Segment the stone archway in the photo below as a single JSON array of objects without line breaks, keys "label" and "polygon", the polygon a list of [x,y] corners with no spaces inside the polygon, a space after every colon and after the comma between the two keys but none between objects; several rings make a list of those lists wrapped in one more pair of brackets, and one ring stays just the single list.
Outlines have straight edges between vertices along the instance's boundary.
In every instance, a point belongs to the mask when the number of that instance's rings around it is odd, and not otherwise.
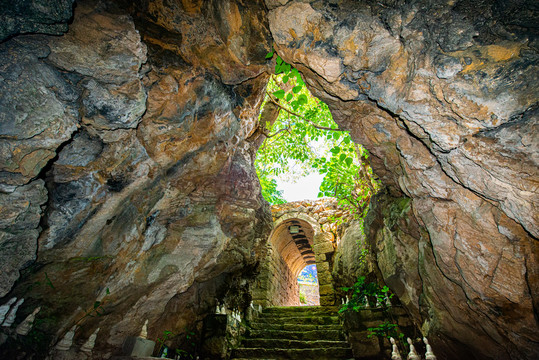
[{"label": "stone archway", "polygon": [[316,264],[318,276],[320,299],[320,306],[334,305],[335,300],[333,282],[331,271],[334,253],[336,245],[334,235],[330,232],[324,231],[322,224],[316,219],[314,214],[304,210],[303,202],[284,204],[285,211],[282,206],[273,208],[274,216],[274,227],[268,239],[267,246],[267,254],[253,291],[253,303],[265,306],[290,306],[299,305],[299,290],[297,282],[297,277],[305,266],[312,264]]}]

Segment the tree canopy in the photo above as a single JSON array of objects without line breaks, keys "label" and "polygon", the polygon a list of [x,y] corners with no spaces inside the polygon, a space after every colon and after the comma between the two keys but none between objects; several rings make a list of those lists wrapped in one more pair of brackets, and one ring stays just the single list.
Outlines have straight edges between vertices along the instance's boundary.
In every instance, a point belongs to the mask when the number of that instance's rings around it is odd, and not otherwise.
[{"label": "tree canopy", "polygon": [[[275,70],[267,86],[265,99],[262,105],[259,127],[266,138],[258,150],[255,164],[262,188],[262,194],[269,203],[276,204],[286,202],[277,187],[276,177],[286,177],[292,180],[297,180],[313,172],[325,175],[319,190],[318,197],[328,196],[335,197],[347,208],[361,216],[367,208],[370,198],[379,189],[379,184],[375,179],[368,162],[368,152],[360,145],[354,144],[348,132],[341,130],[333,120],[330,110],[326,104],[312,95],[307,88],[299,72],[277,56]],[[273,106],[279,115],[269,118],[262,116],[266,106]],[[267,57],[271,58],[275,55],[272,51]]]}]

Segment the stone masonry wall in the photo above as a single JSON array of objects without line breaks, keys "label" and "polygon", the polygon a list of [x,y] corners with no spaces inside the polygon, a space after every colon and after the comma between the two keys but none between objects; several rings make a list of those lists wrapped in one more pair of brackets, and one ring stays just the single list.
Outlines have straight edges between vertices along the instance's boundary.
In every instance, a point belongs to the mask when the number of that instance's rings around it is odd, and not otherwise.
[{"label": "stone masonry wall", "polygon": [[[275,227],[286,221],[296,219],[307,222],[313,227],[314,233],[312,240],[318,274],[320,305],[333,305],[335,301],[335,288],[331,273],[333,266],[334,254],[344,227],[343,225],[337,225],[336,219],[342,217],[345,223],[352,217],[339,207],[336,198],[325,198],[317,200],[307,200],[272,206],[272,213]],[[292,305],[298,299],[297,278],[283,268],[286,264],[280,255],[276,253],[275,248],[270,247],[266,258],[263,263],[261,273],[258,277],[253,294],[254,301],[265,306],[276,305]],[[295,298],[291,299],[293,293]]]},{"label": "stone masonry wall", "polygon": [[252,294],[254,304],[265,307],[274,306],[296,306],[300,305],[299,300],[299,289],[297,279],[292,272],[280,254],[275,249],[270,241],[267,246],[267,257],[263,264],[259,275],[256,280]]}]

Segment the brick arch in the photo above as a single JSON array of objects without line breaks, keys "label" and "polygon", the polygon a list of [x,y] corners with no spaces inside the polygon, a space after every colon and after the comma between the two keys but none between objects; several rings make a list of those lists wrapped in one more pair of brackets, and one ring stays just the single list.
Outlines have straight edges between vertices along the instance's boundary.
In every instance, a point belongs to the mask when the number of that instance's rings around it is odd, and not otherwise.
[{"label": "brick arch", "polygon": [[[315,263],[315,255],[313,250],[314,240],[314,236],[320,232],[307,221],[298,217],[288,217],[282,219],[274,225],[274,229],[270,235],[269,240],[288,266],[294,276],[297,277],[305,266]],[[290,233],[289,226],[298,226],[300,231],[296,234]]]},{"label": "brick arch", "polygon": [[[284,214],[274,220],[274,229],[272,233],[284,222],[288,220],[295,219],[301,220],[309,224],[312,228],[315,236],[321,233],[320,223],[312,217],[303,212],[290,212],[285,214]],[[270,236],[271,239],[271,234]]]},{"label": "brick arch", "polygon": [[[320,305],[332,305],[334,301],[334,295],[331,272],[331,261],[334,250],[335,240],[332,233],[323,231],[321,223],[308,213],[304,211],[291,211],[283,214],[274,219],[274,227],[268,239],[268,254],[263,265],[263,269],[257,281],[253,295],[254,302],[266,306],[282,306],[299,305],[299,290],[296,278],[307,265],[313,264],[317,266],[320,289]],[[297,234],[290,234],[290,225],[297,225],[301,229]]]}]

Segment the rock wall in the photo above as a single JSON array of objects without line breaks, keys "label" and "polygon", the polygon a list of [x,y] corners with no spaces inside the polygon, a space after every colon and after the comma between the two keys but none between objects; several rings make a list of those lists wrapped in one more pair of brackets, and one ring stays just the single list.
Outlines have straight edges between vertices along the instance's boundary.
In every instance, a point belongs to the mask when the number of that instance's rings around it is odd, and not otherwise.
[{"label": "rock wall", "polygon": [[[332,275],[334,282],[335,289],[338,290],[342,287],[351,287],[357,280],[359,276],[369,274],[373,272],[375,265],[375,259],[372,251],[370,251],[364,234],[362,222],[355,220],[350,223],[345,230],[343,235],[337,247],[335,252],[332,270]],[[341,294],[339,291],[337,291],[340,296]]]},{"label": "rock wall", "polygon": [[[0,56],[0,297],[25,296],[16,324],[41,304],[35,340],[24,346],[7,341],[2,348],[2,357],[21,358],[33,351],[42,356],[81,317],[72,352],[99,326],[95,356],[107,357],[116,352],[126,335],[136,335],[147,318],[153,340],[164,331],[201,327],[200,319],[222,299],[233,309],[249,304],[249,280],[262,256],[271,218],[252,168],[256,139],[256,120],[269,66],[263,58],[273,45],[280,55],[300,70],[313,93],[328,103],[336,121],[369,150],[372,167],[387,188],[371,214],[369,241],[378,251],[379,275],[389,284],[438,351],[448,357],[533,359],[539,356],[537,310],[539,306],[538,220],[537,51],[537,7],[532,0],[495,1],[349,1],[160,1],[77,1],[68,33],[67,21],[71,16],[71,1],[55,1],[47,6],[32,0],[2,5]],[[104,317],[84,317],[101,300]]]},{"label": "rock wall", "polygon": [[[126,336],[136,336],[147,319],[149,338],[155,341],[166,330],[176,333],[170,344],[181,343],[182,332],[200,330],[203,318],[220,302],[233,309],[249,306],[249,284],[264,253],[264,242],[271,225],[269,208],[261,196],[253,164],[255,150],[251,144],[266,80],[264,55],[269,49],[269,35],[260,2],[238,10],[238,4],[217,2],[156,9],[158,2],[133,4],[131,9],[114,2],[82,1],[77,4],[69,31],[62,37],[39,35],[18,36],[1,44],[0,110],[1,252],[0,295],[24,297],[15,326],[37,306],[42,306],[30,343],[10,338],[1,346],[2,358],[45,357],[51,348],[73,325],[77,324],[72,350],[51,357],[86,358],[77,349],[100,326],[93,357],[106,358],[118,353]],[[166,12],[175,11],[177,16],[166,19]],[[22,269],[23,274],[16,286],[12,288]],[[59,11],[52,2],[48,11]]]},{"label": "rock wall", "polygon": [[[383,277],[402,300],[408,298],[407,306],[427,335],[436,338],[432,346],[449,357],[456,356],[452,351],[459,348],[466,357],[502,359],[515,358],[530,359],[538,356],[537,317],[538,295],[537,248],[539,195],[536,190],[538,155],[537,118],[537,30],[532,24],[538,20],[536,8],[531,2],[441,2],[424,0],[409,3],[397,1],[268,2],[270,27],[277,52],[301,71],[315,94],[328,104],[337,123],[351,132],[352,138],[370,150],[371,165],[393,196],[411,198],[401,219],[405,223],[395,235],[390,230],[397,224],[386,217],[377,243],[393,256],[395,266],[381,268]],[[405,245],[400,247],[389,238],[393,236]]]}]

